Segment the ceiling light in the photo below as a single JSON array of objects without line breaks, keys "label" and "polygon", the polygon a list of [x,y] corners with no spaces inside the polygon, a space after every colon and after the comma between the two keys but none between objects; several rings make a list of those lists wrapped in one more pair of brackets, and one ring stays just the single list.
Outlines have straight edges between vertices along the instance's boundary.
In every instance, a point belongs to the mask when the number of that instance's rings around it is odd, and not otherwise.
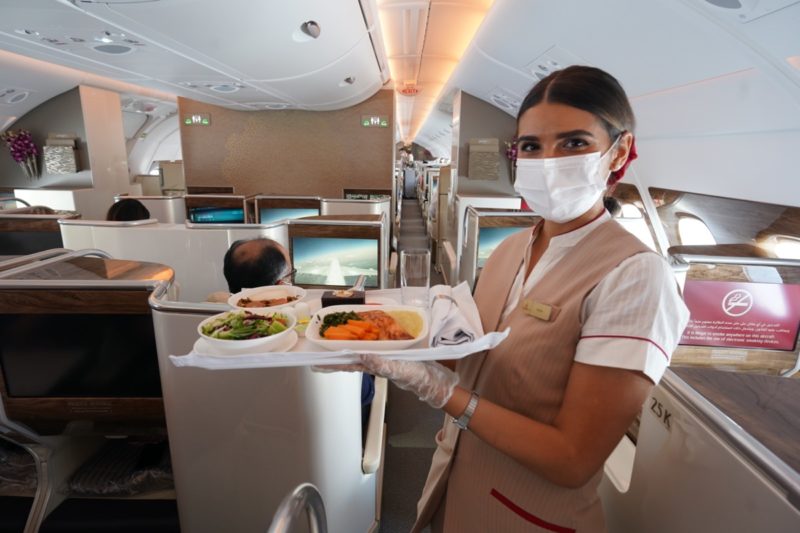
[{"label": "ceiling light", "polygon": [[30,93],[26,92],[20,92],[10,97],[6,98],[6,102],[13,104],[19,103],[27,99]]},{"label": "ceiling light", "polygon": [[262,104],[264,108],[272,110],[280,110],[285,109],[289,107],[289,104],[285,103],[280,103],[276,102],[274,103],[266,103]]},{"label": "ceiling light", "polygon": [[225,93],[231,93],[239,91],[243,86],[243,85],[236,83],[223,83],[221,84],[212,84],[206,85],[208,88],[216,92]]},{"label": "ceiling light", "polygon": [[207,89],[221,93],[231,93],[236,92],[245,87],[243,84],[235,82],[228,83],[215,81],[216,82],[208,81],[183,81],[178,84],[191,89]]},{"label": "ceiling light", "polygon": [[30,93],[28,91],[20,90],[13,88],[8,88],[4,89],[0,89],[0,98],[6,103],[10,104],[14,104],[19,103],[27,99]]},{"label": "ceiling light", "polygon": [[800,55],[795,55],[797,56],[791,56],[787,58],[786,59],[787,62],[793,67],[798,70],[800,70]]},{"label": "ceiling light", "polygon": [[[446,85],[492,4],[493,0],[481,0],[466,2],[398,2],[394,0],[376,0],[389,69],[397,88],[395,103],[395,121],[399,126],[399,136],[406,144],[410,144],[419,132],[441,97]],[[424,87],[424,93],[420,98],[402,92],[402,81],[414,80],[406,92],[413,92],[413,88]],[[443,34],[448,37],[426,41],[425,35]]]},{"label": "ceiling light", "polygon": [[124,45],[120,44],[100,44],[91,47],[98,52],[111,55],[122,55],[130,53],[135,50],[129,46]]},{"label": "ceiling light", "polygon": [[317,22],[312,20],[310,20],[303,23],[300,28],[302,32],[314,39],[316,39],[320,36],[321,28]]},{"label": "ceiling light", "polygon": [[705,1],[715,6],[727,9],[738,9],[742,7],[741,1],[737,0],[707,0]]}]

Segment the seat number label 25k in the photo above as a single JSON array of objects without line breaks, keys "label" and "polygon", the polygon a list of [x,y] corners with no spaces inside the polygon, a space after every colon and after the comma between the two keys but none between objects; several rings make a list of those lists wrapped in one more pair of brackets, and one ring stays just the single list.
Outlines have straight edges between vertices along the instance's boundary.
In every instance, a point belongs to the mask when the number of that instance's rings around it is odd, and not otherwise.
[{"label": "seat number label 25k", "polygon": [[665,406],[662,402],[655,397],[650,397],[650,410],[659,420],[666,428],[668,431],[671,430],[672,414]]}]

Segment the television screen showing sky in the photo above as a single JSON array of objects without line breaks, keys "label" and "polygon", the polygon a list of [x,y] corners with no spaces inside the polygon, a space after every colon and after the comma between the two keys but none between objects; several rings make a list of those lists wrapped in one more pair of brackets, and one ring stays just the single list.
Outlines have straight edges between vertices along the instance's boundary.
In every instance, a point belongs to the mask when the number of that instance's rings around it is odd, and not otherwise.
[{"label": "television screen showing sky", "polygon": [[202,207],[190,208],[189,218],[191,222],[198,223],[244,223],[244,210],[240,208]]},{"label": "television screen showing sky", "polygon": [[292,239],[293,257],[293,266],[298,270],[293,281],[298,285],[352,286],[360,274],[366,275],[366,287],[379,287],[379,256],[377,239],[363,239],[296,237]]},{"label": "television screen showing sky", "polygon": [[260,223],[265,224],[287,219],[293,219],[311,216],[318,216],[320,211],[316,208],[260,208]]},{"label": "television screen showing sky", "polygon": [[507,237],[519,231],[524,228],[518,227],[482,227],[479,231],[479,239],[477,259],[477,267],[482,268],[488,258],[500,242],[501,242]]}]

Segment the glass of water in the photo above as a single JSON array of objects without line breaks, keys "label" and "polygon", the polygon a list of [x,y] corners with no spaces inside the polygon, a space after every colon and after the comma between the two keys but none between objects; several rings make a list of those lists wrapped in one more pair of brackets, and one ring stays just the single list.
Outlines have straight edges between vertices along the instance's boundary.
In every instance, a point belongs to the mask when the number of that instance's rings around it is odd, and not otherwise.
[{"label": "glass of water", "polygon": [[430,278],[430,251],[426,249],[410,249],[400,251],[400,281],[403,304],[424,307],[428,307],[428,297]]}]

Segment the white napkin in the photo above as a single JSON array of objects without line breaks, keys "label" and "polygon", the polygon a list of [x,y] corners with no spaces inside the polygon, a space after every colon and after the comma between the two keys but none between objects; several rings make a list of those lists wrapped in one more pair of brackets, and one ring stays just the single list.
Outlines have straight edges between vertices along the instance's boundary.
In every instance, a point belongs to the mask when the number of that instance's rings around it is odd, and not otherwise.
[{"label": "white napkin", "polygon": [[432,347],[443,345],[456,345],[471,342],[484,335],[478,310],[474,301],[467,283],[463,282],[457,286],[437,285],[430,289],[431,304],[430,343]]}]

